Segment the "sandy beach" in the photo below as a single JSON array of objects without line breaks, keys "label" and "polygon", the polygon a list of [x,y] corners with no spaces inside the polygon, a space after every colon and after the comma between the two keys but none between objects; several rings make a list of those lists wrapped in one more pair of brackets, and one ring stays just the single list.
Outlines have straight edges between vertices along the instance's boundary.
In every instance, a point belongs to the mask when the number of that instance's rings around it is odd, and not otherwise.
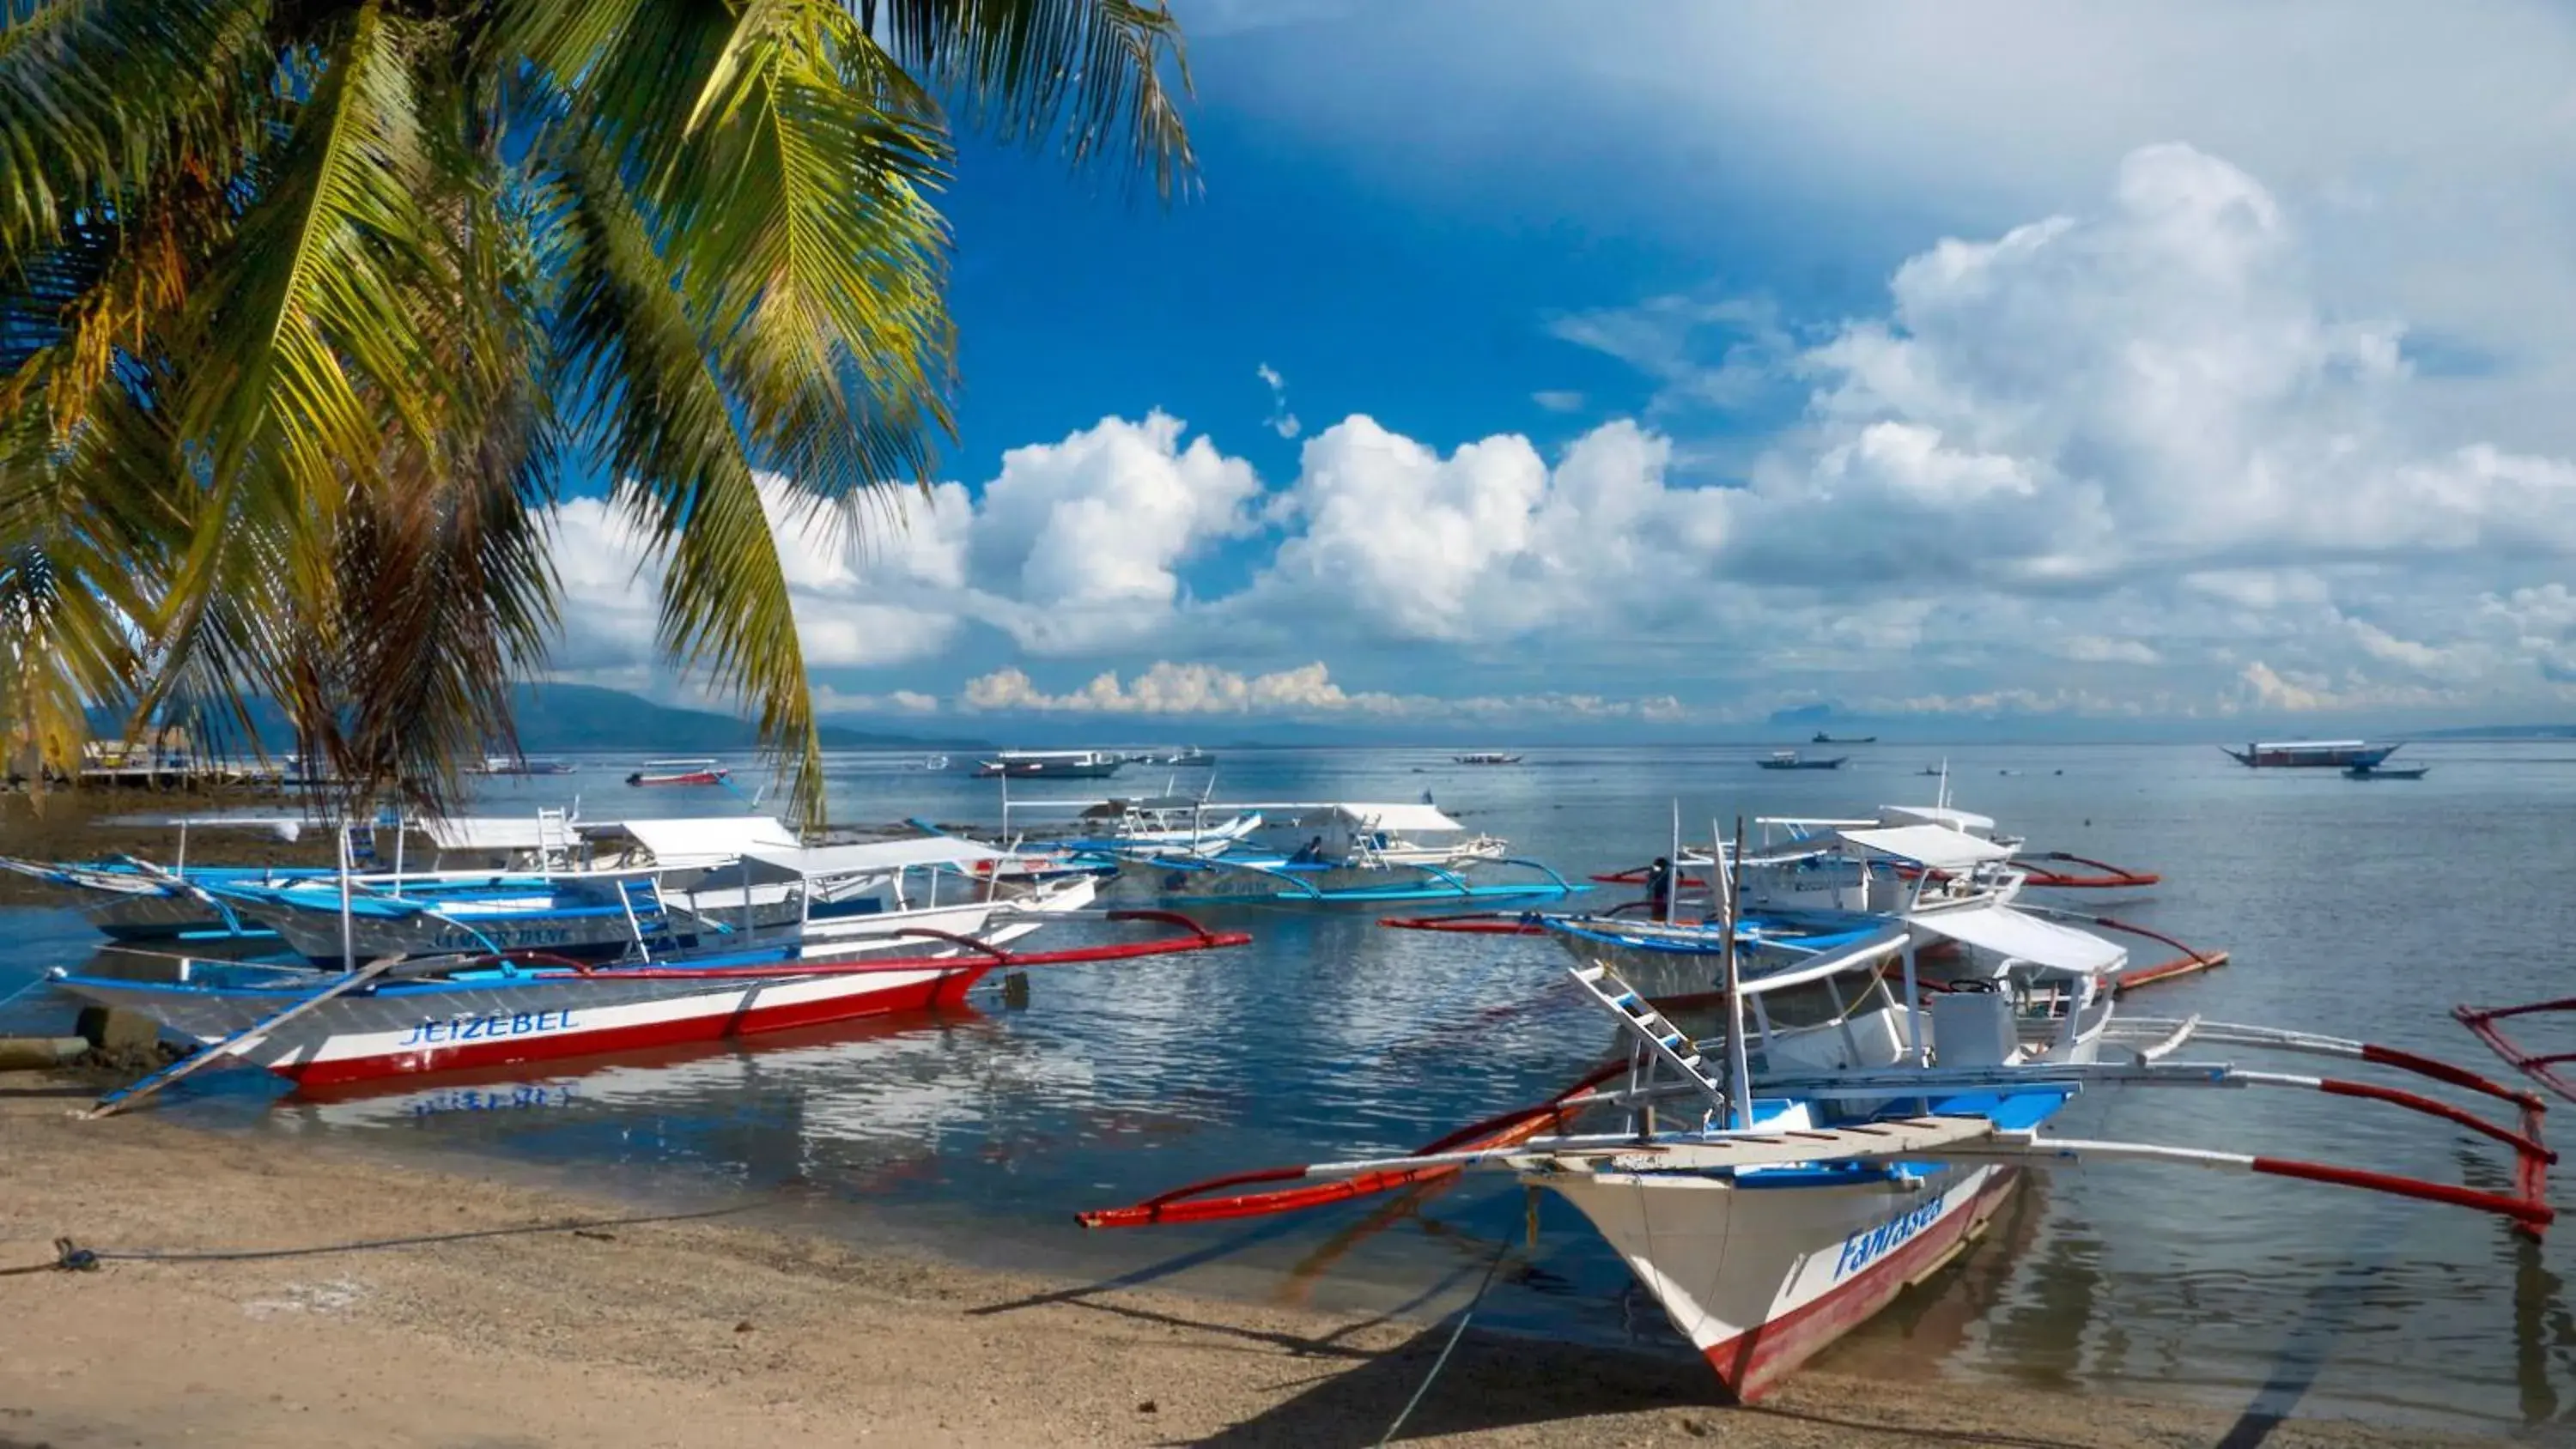
[{"label": "sandy beach", "polygon": [[[112,1259],[90,1272],[39,1270],[0,1277],[0,1449],[81,1449],[111,1445],[417,1446],[978,1445],[1368,1445],[1383,1435],[1448,1338],[1446,1325],[1380,1321],[1002,1274],[766,1230],[751,1216],[629,1223],[637,1207],[274,1140],[252,1143],[137,1116],[87,1124],[70,1115],[94,1088],[60,1078],[0,1075],[0,1133],[9,1167],[0,1200],[0,1269],[47,1263],[59,1236],[103,1252],[277,1249],[429,1234],[502,1233],[386,1250],[178,1263]],[[2435,1443],[2422,1433],[2292,1421],[2253,1435],[2232,1416],[2170,1406],[1944,1385],[1889,1385],[1813,1371],[1757,1410],[1718,1408],[1694,1365],[1470,1333],[1415,1412],[1405,1442],[1542,1446],[1715,1443],[1765,1449],[1950,1443],[2046,1449],[2149,1445],[2364,1446]]]}]

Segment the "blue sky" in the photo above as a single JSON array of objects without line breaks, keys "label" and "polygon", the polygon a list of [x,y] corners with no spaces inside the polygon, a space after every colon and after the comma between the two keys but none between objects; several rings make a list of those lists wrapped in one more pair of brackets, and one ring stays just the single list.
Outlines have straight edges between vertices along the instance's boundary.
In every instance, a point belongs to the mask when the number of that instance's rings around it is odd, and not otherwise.
[{"label": "blue sky", "polygon": [[[1203,193],[1168,210],[1054,161],[968,142],[949,204],[964,377],[950,485],[858,555],[786,538],[815,677],[836,710],[882,717],[1155,721],[1219,734],[1262,721],[1623,733],[1721,730],[1818,700],[1876,718],[2100,729],[2111,723],[2548,718],[2576,713],[2576,409],[2576,169],[2576,19],[2542,3],[2021,4],[1571,7],[1528,0],[1186,0]],[[579,502],[566,507],[576,619],[559,661],[568,676],[651,682],[641,601]]]}]

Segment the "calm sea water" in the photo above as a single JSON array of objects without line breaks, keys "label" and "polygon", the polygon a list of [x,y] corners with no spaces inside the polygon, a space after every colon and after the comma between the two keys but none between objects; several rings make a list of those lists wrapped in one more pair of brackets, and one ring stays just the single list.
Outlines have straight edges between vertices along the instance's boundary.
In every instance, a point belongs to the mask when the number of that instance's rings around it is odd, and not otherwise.
[{"label": "calm sea water", "polygon": [[[1433,1318],[1462,1302],[1501,1243],[1526,1232],[1522,1193],[1502,1178],[1472,1180],[1405,1205],[1360,1204],[1249,1224],[1086,1234],[1070,1214],[1236,1168],[1401,1150],[1564,1085],[1611,1044],[1607,1025],[1565,993],[1561,954],[1549,943],[1383,931],[1367,915],[1265,908],[1212,918],[1257,934],[1246,950],[1038,972],[1025,1007],[990,997],[965,1017],[872,1025],[663,1060],[321,1103],[296,1101],[258,1073],[222,1072],[172,1094],[166,1115],[223,1130],[338,1139],[439,1161],[499,1162],[659,1200],[753,1198],[806,1227],[993,1264]],[[1881,803],[1927,803],[1936,783],[1914,772],[1946,754],[1957,801],[2048,847],[2164,872],[2162,886],[2125,900],[2069,899],[2234,954],[2234,965],[2133,997],[2133,1013],[2289,1025],[2490,1064],[2446,1008],[2575,994],[2576,745],[2410,746],[2428,779],[2354,783],[2333,772],[2246,772],[2207,747],[1857,747],[1847,770],[1787,775],[1754,770],[1751,750],[1540,749],[1518,768],[1463,768],[1429,751],[1229,751],[1219,764],[1219,798],[1411,800],[1430,790],[1443,807],[1571,875],[1634,864],[1667,848],[1674,805],[1698,840],[1716,816],[1862,813]],[[1834,1352],[1846,1370],[2188,1398],[2256,1413],[2303,1412],[2562,1437],[2576,1421],[2576,1231],[2535,1249],[2483,1216],[2323,1187],[2174,1168],[2102,1166],[2048,1171],[1987,1244]],[[2060,1121],[2061,1130],[2313,1158],[2503,1188],[2507,1163],[2489,1143],[2392,1109],[2293,1092],[2093,1093]],[[1661,1355],[1684,1351],[1600,1240],[1551,1198],[1479,1313],[1492,1325]],[[832,764],[835,820],[992,820],[994,787],[885,755],[848,755]],[[484,807],[498,814],[580,796],[589,817],[739,810],[725,792],[633,792],[616,783],[632,761],[593,760],[577,776],[496,787]],[[13,911],[0,955],[0,994],[95,943],[70,911]],[[1158,789],[1163,772],[1130,770],[1120,789]]]}]

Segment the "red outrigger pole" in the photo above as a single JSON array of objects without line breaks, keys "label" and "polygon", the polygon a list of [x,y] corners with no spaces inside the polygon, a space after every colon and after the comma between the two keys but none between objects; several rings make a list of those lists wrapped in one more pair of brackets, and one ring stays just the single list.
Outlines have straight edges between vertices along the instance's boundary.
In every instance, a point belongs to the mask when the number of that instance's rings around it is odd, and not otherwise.
[{"label": "red outrigger pole", "polygon": [[[2160,873],[2135,871],[2061,851],[2052,851],[2014,857],[2013,866],[2026,874],[2027,884],[2060,889],[2120,889],[2153,886],[2161,881]],[[2033,863],[2038,861],[2060,861],[2091,868],[2092,874],[2056,871]]]},{"label": "red outrigger pole", "polygon": [[2535,1054],[2524,1050],[2493,1023],[2500,1019],[2543,1012],[2576,1011],[2576,996],[2500,1008],[2478,1008],[2465,1005],[2454,1006],[2452,1014],[2502,1059],[2561,1098],[2576,1103],[2576,1086],[2557,1070],[2559,1064],[2576,1061],[2576,1052]]},{"label": "red outrigger pole", "polygon": [[[1103,1228],[1236,1219],[1279,1214],[1447,1179],[1464,1171],[1458,1165],[1431,1165],[1363,1174],[1308,1186],[1221,1197],[1207,1196],[1227,1188],[1305,1179],[1311,1172],[1306,1165],[1297,1165],[1229,1174],[1166,1191],[1132,1206],[1078,1212],[1075,1219],[1085,1227]],[[1563,1124],[1567,1114],[1589,1104],[1572,1101],[1629,1067],[1622,1059],[1601,1066],[1544,1102],[1489,1118],[1442,1136],[1412,1155],[1420,1156],[1509,1147]]]},{"label": "red outrigger pole", "polygon": [[1429,916],[1379,918],[1377,924],[1384,928],[1464,934],[1533,936],[1546,934],[1546,928],[1534,915],[1524,912],[1471,912]]}]

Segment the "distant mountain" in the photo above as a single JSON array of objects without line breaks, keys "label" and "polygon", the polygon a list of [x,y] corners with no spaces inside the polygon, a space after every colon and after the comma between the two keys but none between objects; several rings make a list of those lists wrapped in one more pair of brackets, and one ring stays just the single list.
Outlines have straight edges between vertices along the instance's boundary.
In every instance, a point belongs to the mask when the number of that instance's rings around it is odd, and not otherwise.
[{"label": "distant mountain", "polygon": [[2486,725],[2405,732],[2409,738],[2424,740],[2488,740],[2563,739],[2576,738],[2576,724],[2531,724],[2527,725]]},{"label": "distant mountain", "polygon": [[[664,706],[630,693],[596,686],[549,682],[514,686],[514,707],[521,751],[530,754],[629,749],[666,753],[750,750],[758,744],[752,721],[721,713]],[[817,732],[826,749],[973,749],[986,747],[983,741],[953,737],[933,738],[869,731],[824,722]],[[251,712],[258,737],[272,753],[292,750],[294,735],[285,715],[270,700],[253,701]],[[122,719],[94,715],[92,727],[105,735],[121,730]]]},{"label": "distant mountain", "polygon": [[[758,742],[752,721],[720,713],[663,706],[625,692],[587,685],[547,683],[517,686],[514,707],[523,751],[537,753],[633,747],[664,751],[712,751],[752,749]],[[956,737],[935,738],[867,731],[825,722],[817,728],[821,744],[828,749],[982,748],[983,741]]]}]

